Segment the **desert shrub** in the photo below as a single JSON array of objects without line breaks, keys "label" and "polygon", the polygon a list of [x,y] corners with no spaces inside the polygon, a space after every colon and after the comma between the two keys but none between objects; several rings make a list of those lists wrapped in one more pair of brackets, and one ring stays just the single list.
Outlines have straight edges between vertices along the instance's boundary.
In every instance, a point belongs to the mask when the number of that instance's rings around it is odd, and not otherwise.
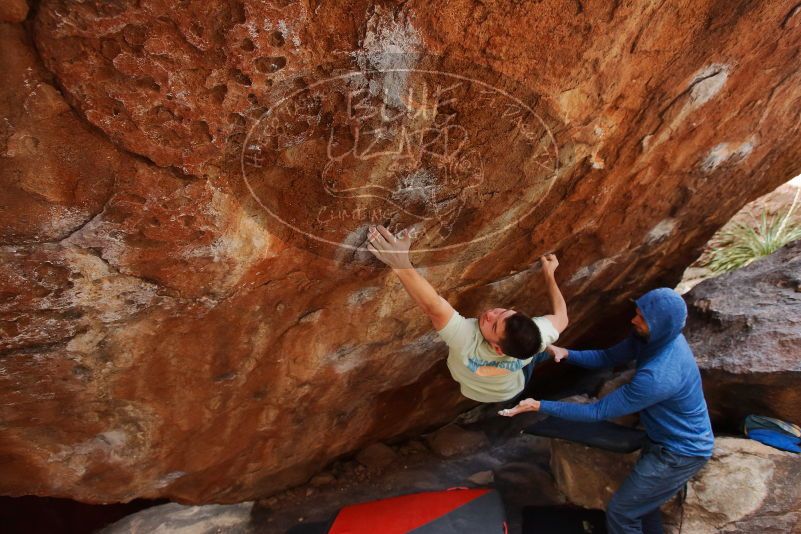
[{"label": "desert shrub", "polygon": [[801,188],[799,188],[790,207],[784,211],[770,216],[764,210],[759,219],[750,223],[744,222],[738,222],[720,232],[713,240],[708,257],[707,268],[717,273],[727,272],[747,265],[756,259],[769,255],[785,245],[801,237],[801,224],[790,219],[799,201],[799,195]]}]

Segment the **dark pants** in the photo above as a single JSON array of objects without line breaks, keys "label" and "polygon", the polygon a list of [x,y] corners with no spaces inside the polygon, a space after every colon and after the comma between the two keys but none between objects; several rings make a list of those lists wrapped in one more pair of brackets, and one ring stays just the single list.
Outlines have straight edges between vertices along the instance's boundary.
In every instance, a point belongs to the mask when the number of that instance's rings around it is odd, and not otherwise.
[{"label": "dark pants", "polygon": [[530,381],[533,374],[534,367],[540,363],[547,360],[551,357],[549,353],[545,352],[542,352],[535,355],[530,363],[523,367],[522,370],[524,374],[525,380],[525,384],[524,389],[528,385]]},{"label": "dark pants", "polygon": [[607,529],[610,534],[659,534],[663,533],[660,511],[660,507],[678,492],[692,476],[704,466],[709,458],[680,455],[670,451],[662,446],[648,441],[642,451],[641,455],[632,472],[613,496],[607,508]]},{"label": "dark pants", "polygon": [[535,355],[530,363],[524,366],[521,370],[524,376],[524,389],[515,397],[510,401],[516,403],[525,398],[527,387],[533,375],[534,367],[540,363],[549,359],[551,355],[546,352],[542,352]]}]

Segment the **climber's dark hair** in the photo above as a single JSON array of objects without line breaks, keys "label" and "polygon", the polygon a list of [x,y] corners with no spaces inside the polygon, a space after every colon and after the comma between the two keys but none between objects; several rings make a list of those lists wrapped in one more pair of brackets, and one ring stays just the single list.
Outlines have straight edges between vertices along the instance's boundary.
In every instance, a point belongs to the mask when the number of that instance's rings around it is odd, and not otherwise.
[{"label": "climber's dark hair", "polygon": [[531,357],[538,352],[541,342],[541,335],[539,329],[530,317],[520,312],[516,313],[508,317],[505,322],[505,332],[504,337],[500,342],[500,347],[506,355],[521,359],[526,359]]}]

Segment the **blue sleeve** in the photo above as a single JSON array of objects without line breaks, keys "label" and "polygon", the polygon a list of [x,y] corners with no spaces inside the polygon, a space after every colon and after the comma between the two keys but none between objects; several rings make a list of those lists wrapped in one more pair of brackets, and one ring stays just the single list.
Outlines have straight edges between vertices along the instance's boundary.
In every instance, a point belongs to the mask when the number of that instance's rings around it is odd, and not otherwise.
[{"label": "blue sleeve", "polygon": [[668,396],[659,386],[650,370],[642,370],[637,372],[631,382],[619,388],[602,399],[593,403],[585,404],[549,401],[541,401],[540,408],[541,413],[575,421],[592,422],[610,419],[638,412],[663,400]]},{"label": "blue sleeve", "polygon": [[564,361],[571,364],[583,367],[596,369],[601,368],[618,366],[626,363],[635,358],[636,352],[634,345],[635,340],[630,336],[621,342],[607,349],[578,351],[569,350],[568,356]]}]

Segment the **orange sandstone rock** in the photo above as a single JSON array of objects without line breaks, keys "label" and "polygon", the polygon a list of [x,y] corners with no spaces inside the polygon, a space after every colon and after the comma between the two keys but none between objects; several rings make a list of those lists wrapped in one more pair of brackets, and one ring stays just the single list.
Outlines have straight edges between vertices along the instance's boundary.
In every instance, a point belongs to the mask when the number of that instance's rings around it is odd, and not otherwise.
[{"label": "orange sandstone rock", "polygon": [[3,247],[0,251],[0,419],[0,493],[50,495],[97,503],[161,497],[196,503],[250,500],[306,480],[331,460],[378,441],[432,428],[468,407],[444,367],[445,347],[392,275],[359,250],[368,224],[415,225],[421,230],[416,258],[431,282],[465,315],[498,305],[537,314],[548,311],[540,274],[529,266],[542,252],[555,251],[572,321],[562,343],[613,341],[626,324],[627,299],[656,286],[674,284],[712,233],[742,206],[799,172],[799,19],[792,2],[727,2],[597,3],[556,1],[486,4],[476,2],[377,4],[236,1],[111,3],[41,0],[31,26],[3,25],[0,61],[8,75],[0,91]]}]

